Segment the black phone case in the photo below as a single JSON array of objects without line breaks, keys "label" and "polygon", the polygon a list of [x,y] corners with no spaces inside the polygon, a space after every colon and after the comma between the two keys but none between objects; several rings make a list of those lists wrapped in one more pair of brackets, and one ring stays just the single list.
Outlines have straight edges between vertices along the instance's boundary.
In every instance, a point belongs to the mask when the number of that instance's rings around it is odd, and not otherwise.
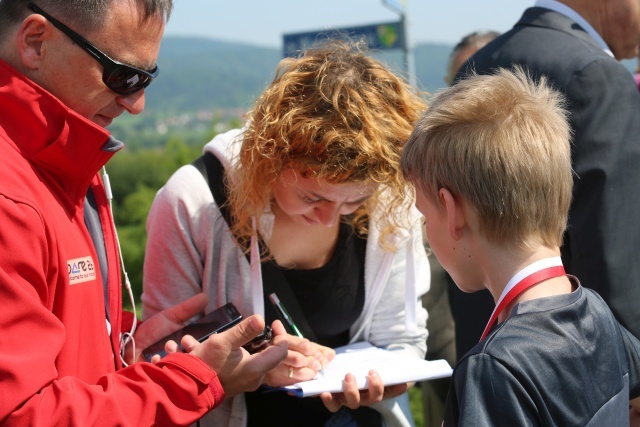
[{"label": "black phone case", "polygon": [[211,335],[229,329],[241,320],[242,316],[237,309],[232,303],[227,303],[192,323],[160,340],[143,350],[143,355],[148,362],[153,355],[157,354],[163,357],[167,354],[164,350],[165,343],[169,340],[172,340],[178,343],[179,350],[183,350],[179,342],[184,335],[190,335],[200,342],[204,341]]}]

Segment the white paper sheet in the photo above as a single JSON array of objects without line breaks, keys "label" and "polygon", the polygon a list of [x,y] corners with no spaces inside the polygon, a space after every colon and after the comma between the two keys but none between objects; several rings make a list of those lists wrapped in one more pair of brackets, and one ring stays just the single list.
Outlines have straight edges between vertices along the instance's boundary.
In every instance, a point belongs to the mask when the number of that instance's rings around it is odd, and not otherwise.
[{"label": "white paper sheet", "polygon": [[375,369],[382,379],[385,385],[389,385],[447,377],[452,374],[452,369],[446,360],[426,361],[397,352],[389,351],[373,346],[367,342],[362,342],[336,348],[336,357],[325,369],[325,376],[318,375],[315,379],[280,388],[301,397],[314,396],[326,391],[331,392],[342,392],[342,382],[346,373],[350,373],[355,376],[359,389],[366,389],[368,386],[366,377],[371,369]]}]

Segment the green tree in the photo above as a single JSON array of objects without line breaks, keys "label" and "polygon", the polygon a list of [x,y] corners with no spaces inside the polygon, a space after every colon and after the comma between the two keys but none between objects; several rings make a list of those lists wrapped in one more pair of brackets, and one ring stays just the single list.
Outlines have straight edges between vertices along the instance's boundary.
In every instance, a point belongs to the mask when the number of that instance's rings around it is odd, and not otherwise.
[{"label": "green tree", "polygon": [[[120,240],[121,249],[127,275],[131,284],[135,300],[139,301],[142,290],[143,268],[146,240],[146,219],[156,193],[179,167],[189,163],[199,156],[202,150],[202,146],[189,146],[177,137],[172,137],[163,148],[141,148],[135,149],[125,148],[112,159],[107,166],[114,198],[113,203],[113,213]],[[129,309],[128,299],[125,294],[125,304]]]}]

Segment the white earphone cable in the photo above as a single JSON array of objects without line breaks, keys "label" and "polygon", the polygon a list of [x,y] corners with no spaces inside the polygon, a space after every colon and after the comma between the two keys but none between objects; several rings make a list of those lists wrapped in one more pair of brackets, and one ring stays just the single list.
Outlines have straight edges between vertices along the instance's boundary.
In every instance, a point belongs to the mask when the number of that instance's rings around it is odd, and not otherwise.
[{"label": "white earphone cable", "polygon": [[133,354],[135,354],[135,343],[134,336],[137,326],[137,316],[135,302],[131,285],[128,275],[126,271],[121,248],[113,216],[113,208],[112,201],[113,197],[110,185],[109,177],[104,166],[103,165],[102,172],[103,184],[105,188],[105,193],[108,200],[112,224],[118,249],[119,257],[122,270],[124,277],[125,286],[129,296],[132,307],[133,315],[133,323],[130,331],[122,333],[121,339],[120,358],[123,366],[128,366],[124,358],[126,347],[131,342]]}]

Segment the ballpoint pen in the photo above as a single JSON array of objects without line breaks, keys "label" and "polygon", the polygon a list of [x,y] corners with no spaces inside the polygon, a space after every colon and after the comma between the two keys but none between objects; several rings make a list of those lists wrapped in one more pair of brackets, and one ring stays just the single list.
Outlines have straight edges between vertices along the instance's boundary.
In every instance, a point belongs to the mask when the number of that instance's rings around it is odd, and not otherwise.
[{"label": "ballpoint pen", "polygon": [[269,297],[279,315],[282,319],[288,325],[295,335],[301,338],[304,338],[303,334],[302,334],[297,326],[293,321],[275,293],[270,293]]},{"label": "ballpoint pen", "polygon": [[[286,310],[275,293],[271,293],[269,296],[270,301],[271,301],[282,320],[288,325],[295,335],[301,338],[305,338]],[[324,375],[324,370],[321,366],[319,373]]]}]

